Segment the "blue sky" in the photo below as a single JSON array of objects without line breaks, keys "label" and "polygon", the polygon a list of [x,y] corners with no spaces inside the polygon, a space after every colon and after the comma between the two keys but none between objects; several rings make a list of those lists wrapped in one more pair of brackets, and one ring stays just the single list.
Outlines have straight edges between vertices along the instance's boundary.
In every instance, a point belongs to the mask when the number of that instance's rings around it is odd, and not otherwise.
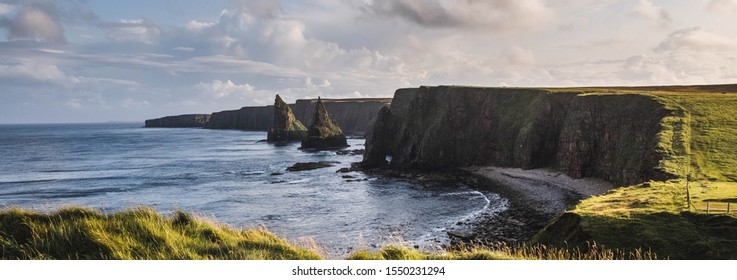
[{"label": "blue sky", "polygon": [[0,123],[136,121],[172,114],[201,113],[271,104],[276,93],[290,102],[300,98],[390,97],[396,88],[444,84],[487,86],[567,86],[737,83],[737,0],[486,0],[376,0],[258,1],[99,1],[0,0]]}]

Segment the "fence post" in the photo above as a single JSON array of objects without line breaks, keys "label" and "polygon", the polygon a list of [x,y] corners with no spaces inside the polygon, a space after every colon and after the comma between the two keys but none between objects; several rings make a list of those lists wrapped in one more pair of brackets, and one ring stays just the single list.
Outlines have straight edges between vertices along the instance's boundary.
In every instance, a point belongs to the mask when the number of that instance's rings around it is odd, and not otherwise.
[{"label": "fence post", "polygon": [[730,213],[730,209],[731,203],[727,203],[727,213],[729,214]]},{"label": "fence post", "polygon": [[709,214],[710,210],[710,202],[707,201],[707,209],[706,213]]}]

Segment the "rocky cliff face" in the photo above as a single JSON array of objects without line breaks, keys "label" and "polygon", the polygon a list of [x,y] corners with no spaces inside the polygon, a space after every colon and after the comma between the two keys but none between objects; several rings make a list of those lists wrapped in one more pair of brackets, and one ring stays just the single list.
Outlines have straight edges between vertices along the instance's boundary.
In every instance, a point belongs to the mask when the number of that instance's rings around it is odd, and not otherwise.
[{"label": "rocky cliff face", "polygon": [[188,127],[204,127],[209,120],[212,115],[206,114],[186,114],[188,115],[170,116],[164,117],[156,119],[146,120],[145,123],[145,127],[179,127],[183,128]]},{"label": "rocky cliff face", "polygon": [[274,107],[274,121],[272,127],[268,130],[267,137],[268,142],[296,141],[300,141],[307,135],[307,130],[303,124],[298,120],[295,117],[290,107],[281,99],[279,95],[276,95]]},{"label": "rocky cliff face", "polygon": [[319,97],[315,105],[315,112],[313,117],[313,121],[308,130],[307,135],[302,141],[301,146],[306,149],[323,149],[342,148],[348,146],[346,138],[339,126],[334,123],[320,98]]},{"label": "rocky cliff face", "polygon": [[556,167],[573,177],[596,176],[617,183],[627,184],[672,176],[657,169],[662,155],[656,148],[663,117],[672,114],[653,97],[641,95],[584,95],[577,92],[553,92],[536,89],[446,87],[442,86],[398,90],[391,106],[381,110],[367,134],[364,166],[382,165],[390,155],[392,166],[431,169],[471,165],[489,165],[527,168]]},{"label": "rocky cliff face", "polygon": [[243,107],[238,110],[232,110],[217,112],[213,113],[209,121],[205,126],[205,128],[212,129],[231,129],[246,130],[267,131],[273,123],[274,119],[274,106],[262,106],[260,107]]}]

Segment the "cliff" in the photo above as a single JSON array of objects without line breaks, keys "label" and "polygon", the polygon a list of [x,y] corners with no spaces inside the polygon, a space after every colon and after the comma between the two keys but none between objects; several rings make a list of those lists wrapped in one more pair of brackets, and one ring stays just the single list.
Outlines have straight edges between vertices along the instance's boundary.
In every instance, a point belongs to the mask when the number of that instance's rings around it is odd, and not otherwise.
[{"label": "cliff", "polygon": [[188,115],[170,116],[148,120],[145,121],[145,127],[204,127],[209,120],[212,115],[206,114],[186,114]]},{"label": "cliff", "polygon": [[[390,104],[392,99],[388,98],[373,98],[369,99],[323,99],[323,102],[331,117],[343,130],[345,134],[352,135],[362,135],[367,131],[369,123],[383,106]],[[266,131],[272,126],[274,119],[274,106],[263,106],[261,107],[244,107],[238,110],[232,110],[213,113],[211,119],[204,128],[217,129],[228,129],[251,130]],[[308,100],[297,100],[296,104],[290,105],[296,118],[303,124],[308,125],[312,123],[312,119],[315,112],[315,104],[317,100],[310,99]]]},{"label": "cliff", "polygon": [[229,129],[248,130],[267,131],[274,121],[274,107],[270,105],[269,106],[251,107],[243,107],[238,110],[231,110],[212,113],[210,120],[205,126],[205,128],[212,129]]},{"label": "cliff", "polygon": [[[368,129],[369,124],[383,106],[391,104],[392,98],[367,98],[363,99],[321,99],[330,116],[343,131],[347,135],[354,135],[363,136]],[[314,114],[317,100],[312,99],[297,100],[293,107],[295,116],[305,125],[310,125]]]},{"label": "cliff", "polygon": [[382,109],[367,134],[364,165],[370,167],[384,164],[387,157],[391,157],[390,165],[399,168],[434,169],[472,165],[488,165],[525,168],[554,167],[575,178],[594,176],[620,184],[631,184],[650,180],[676,177],[672,170],[666,170],[661,161],[679,151],[664,146],[661,138],[671,135],[662,133],[664,118],[678,113],[654,96],[635,94],[584,94],[579,91],[553,91],[540,89],[451,87],[441,86],[398,90],[390,107]]},{"label": "cliff", "polygon": [[268,130],[267,137],[267,142],[296,141],[301,141],[307,134],[307,130],[301,122],[297,120],[288,104],[283,101],[279,95],[276,95],[274,107],[274,121],[272,127]]}]

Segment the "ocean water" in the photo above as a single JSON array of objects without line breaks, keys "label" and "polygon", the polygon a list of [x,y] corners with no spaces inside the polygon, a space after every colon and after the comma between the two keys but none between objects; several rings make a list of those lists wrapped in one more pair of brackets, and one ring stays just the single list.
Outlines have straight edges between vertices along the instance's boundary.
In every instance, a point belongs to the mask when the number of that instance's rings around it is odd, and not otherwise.
[{"label": "ocean water", "polygon": [[[338,256],[359,248],[369,248],[398,242],[430,248],[447,241],[446,229],[483,211],[501,211],[507,202],[494,193],[485,193],[460,185],[426,185],[400,180],[368,176],[360,172],[336,173],[338,169],[361,160],[361,155],[338,155],[333,151],[310,152],[299,150],[299,143],[276,145],[265,143],[266,132],[256,132],[178,128],[142,128],[139,123],[121,124],[107,124],[0,125],[0,208],[12,207],[49,211],[68,205],[86,206],[109,212],[141,206],[150,207],[166,214],[178,209],[196,213],[236,227],[264,227],[290,240],[300,242],[307,240],[316,243],[329,256]],[[339,161],[335,167],[290,173],[285,169],[296,162]],[[363,149],[364,139],[349,139],[350,149]]]}]

